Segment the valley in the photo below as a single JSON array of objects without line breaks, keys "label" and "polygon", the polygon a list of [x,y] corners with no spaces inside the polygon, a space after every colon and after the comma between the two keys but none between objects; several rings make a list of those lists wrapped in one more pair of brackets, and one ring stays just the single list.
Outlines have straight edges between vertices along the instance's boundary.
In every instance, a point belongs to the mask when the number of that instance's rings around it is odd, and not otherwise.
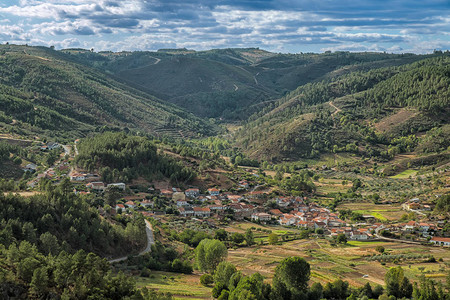
[{"label": "valley", "polygon": [[[434,286],[435,299],[444,300],[450,278],[450,93],[450,57],[447,51],[424,55],[340,52],[287,54],[269,52],[256,48],[236,48],[201,51],[166,49],[155,51],[117,52],[7,45],[0,45],[0,298],[39,299],[51,297],[73,299],[311,299],[369,299],[414,298]],[[288,268],[302,269],[307,279],[289,288]],[[391,272],[400,272],[403,289],[397,292],[390,286]]]}]

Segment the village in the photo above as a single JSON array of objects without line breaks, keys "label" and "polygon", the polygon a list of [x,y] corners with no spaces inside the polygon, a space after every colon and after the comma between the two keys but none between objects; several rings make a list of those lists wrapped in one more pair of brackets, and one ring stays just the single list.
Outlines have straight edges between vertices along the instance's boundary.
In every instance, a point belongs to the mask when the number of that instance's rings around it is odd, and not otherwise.
[{"label": "village", "polygon": [[[167,214],[172,214],[179,218],[189,218],[201,220],[223,220],[227,218],[236,221],[245,221],[269,225],[277,225],[308,230],[334,239],[339,235],[345,235],[346,239],[357,241],[391,240],[415,243],[430,243],[442,246],[450,246],[450,238],[438,236],[446,220],[428,220],[401,222],[381,222],[371,215],[362,215],[363,221],[356,222],[342,219],[339,212],[334,212],[311,201],[308,197],[292,196],[272,196],[269,190],[252,190],[250,183],[244,180],[238,182],[238,190],[228,191],[213,187],[202,191],[198,188],[192,187],[183,191],[176,187],[158,188],[150,187],[144,192],[130,189],[125,183],[117,183],[105,184],[100,181],[93,181],[100,177],[96,174],[76,173],[70,175],[71,182],[82,183],[74,192],[83,194],[100,193],[113,189],[125,193],[111,210],[119,214],[124,213],[139,212],[145,216],[158,219]],[[419,199],[415,198],[403,204],[405,211],[410,211],[412,206],[420,216],[426,215],[420,211],[430,210],[430,204],[421,204]],[[158,208],[155,204],[155,199],[161,200]]]},{"label": "village", "polygon": [[[83,195],[95,194],[99,195],[112,190],[120,192],[120,196],[111,211],[115,214],[138,212],[145,216],[158,219],[161,215],[172,214],[179,218],[193,218],[203,220],[223,220],[227,218],[232,220],[252,222],[269,225],[277,225],[308,230],[333,239],[342,234],[349,240],[360,241],[389,240],[401,241],[412,243],[424,243],[450,247],[450,238],[440,236],[446,220],[428,220],[425,214],[433,209],[433,203],[422,203],[419,198],[412,198],[401,205],[404,212],[415,213],[421,221],[410,220],[406,222],[382,222],[371,215],[362,215],[361,220],[353,221],[343,218],[339,211],[333,211],[316,203],[306,196],[273,195],[270,189],[266,189],[251,180],[243,179],[236,184],[236,188],[230,190],[213,187],[202,190],[196,187],[191,187],[184,190],[167,184],[162,186],[149,186],[145,190],[137,189],[122,182],[111,183],[107,184],[101,181],[101,175],[87,172],[74,168],[70,162],[76,154],[76,140],[73,151],[67,146],[51,142],[40,146],[39,151],[46,151],[63,148],[64,152],[60,154],[61,158],[50,168],[38,173],[34,178],[27,183],[29,188],[35,188],[43,177],[56,183],[67,176],[74,185],[73,193]],[[28,164],[23,171],[31,173],[37,172],[37,166],[33,164]],[[255,179],[259,176],[255,173],[248,173]],[[155,199],[159,201],[155,206]]]}]

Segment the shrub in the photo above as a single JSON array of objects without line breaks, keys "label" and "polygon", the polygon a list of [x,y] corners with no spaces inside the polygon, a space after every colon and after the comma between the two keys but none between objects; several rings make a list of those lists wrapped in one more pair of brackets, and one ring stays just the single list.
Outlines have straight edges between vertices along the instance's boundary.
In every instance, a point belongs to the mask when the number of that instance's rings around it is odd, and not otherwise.
[{"label": "shrub", "polygon": [[203,274],[200,278],[200,283],[205,286],[207,286],[211,285],[214,281],[212,275],[208,274]]}]

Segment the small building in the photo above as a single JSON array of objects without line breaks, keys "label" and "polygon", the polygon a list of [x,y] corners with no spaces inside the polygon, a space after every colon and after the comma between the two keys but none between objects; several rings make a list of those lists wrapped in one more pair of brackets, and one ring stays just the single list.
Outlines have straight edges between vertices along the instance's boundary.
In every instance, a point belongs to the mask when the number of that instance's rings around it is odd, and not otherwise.
[{"label": "small building", "polygon": [[194,211],[192,207],[188,207],[184,206],[186,207],[179,207],[178,209],[181,216],[185,217],[194,216]]},{"label": "small building", "polygon": [[353,240],[366,240],[370,237],[365,233],[356,231],[352,231],[351,233],[350,231],[350,239]]},{"label": "small building", "polygon": [[435,236],[431,238],[430,242],[436,244],[434,245],[445,246],[450,246],[450,238],[444,237],[435,237]]},{"label": "small building", "polygon": [[170,189],[171,190],[167,189],[161,189],[160,191],[161,195],[169,198],[172,197],[173,193],[174,192]]},{"label": "small building", "polygon": [[195,218],[196,217],[200,217],[202,218],[206,217],[210,217],[211,212],[209,208],[207,207],[194,207],[193,209]]},{"label": "small building", "polygon": [[86,183],[86,187],[93,190],[99,191],[103,191],[105,188],[105,186],[103,182],[91,182],[87,184]]},{"label": "small building", "polygon": [[122,209],[122,211],[125,210],[125,206],[122,204],[117,204],[115,208],[116,212],[117,211],[120,209]]},{"label": "small building", "polygon": [[187,189],[185,192],[185,194],[187,197],[194,198],[198,197],[200,194],[200,193],[199,189],[195,188],[190,188],[192,189]]},{"label": "small building", "polygon": [[246,189],[250,188],[249,187],[249,183],[246,181],[244,180],[239,182],[239,187]]},{"label": "small building", "polygon": [[51,150],[59,148],[60,146],[58,143],[54,142],[49,142],[47,145],[48,150]]},{"label": "small building", "polygon": [[267,213],[255,213],[251,215],[251,219],[254,221],[257,221],[266,222],[271,220],[271,215]]},{"label": "small building", "polygon": [[128,201],[124,204],[129,208],[134,209],[136,206],[134,202],[132,201]]},{"label": "small building", "polygon": [[25,172],[29,172],[33,173],[36,172],[37,166],[37,165],[33,163],[29,163],[31,164],[27,164],[24,168],[23,171]]},{"label": "small building", "polygon": [[180,207],[188,205],[188,202],[184,199],[179,199],[181,200],[177,200],[176,203],[178,207]]},{"label": "small building", "polygon": [[149,200],[144,200],[140,202],[140,205],[143,207],[147,208],[148,207],[152,207],[153,209],[154,205],[154,202]]},{"label": "small building", "polygon": [[268,212],[271,214],[277,217],[279,217],[283,215],[283,213],[278,209],[272,209]]},{"label": "small building", "polygon": [[107,185],[107,189],[114,188],[116,188],[124,191],[126,187],[125,183],[112,183]]},{"label": "small building", "polygon": [[85,174],[77,173],[72,173],[74,174],[70,175],[70,180],[75,181],[84,181],[86,179],[86,175]]},{"label": "small building", "polygon": [[212,196],[218,196],[220,194],[220,190],[219,190],[215,188],[210,188],[209,190],[208,188],[208,193]]}]

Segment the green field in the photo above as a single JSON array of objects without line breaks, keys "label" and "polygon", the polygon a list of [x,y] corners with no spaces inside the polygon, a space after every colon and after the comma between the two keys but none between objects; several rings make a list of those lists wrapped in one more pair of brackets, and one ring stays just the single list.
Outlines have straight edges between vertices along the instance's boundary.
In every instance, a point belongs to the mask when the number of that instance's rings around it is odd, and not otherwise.
[{"label": "green field", "polygon": [[201,285],[199,280],[200,276],[195,274],[191,275],[168,272],[152,271],[150,277],[147,278],[143,277],[136,277],[137,288],[145,287],[157,290],[164,293],[171,292],[175,299],[211,299],[211,288],[205,287]]},{"label": "green field", "polygon": [[403,179],[411,177],[409,176],[414,176],[416,175],[418,171],[412,169],[408,169],[394,176],[389,177],[391,178],[398,179]]}]

